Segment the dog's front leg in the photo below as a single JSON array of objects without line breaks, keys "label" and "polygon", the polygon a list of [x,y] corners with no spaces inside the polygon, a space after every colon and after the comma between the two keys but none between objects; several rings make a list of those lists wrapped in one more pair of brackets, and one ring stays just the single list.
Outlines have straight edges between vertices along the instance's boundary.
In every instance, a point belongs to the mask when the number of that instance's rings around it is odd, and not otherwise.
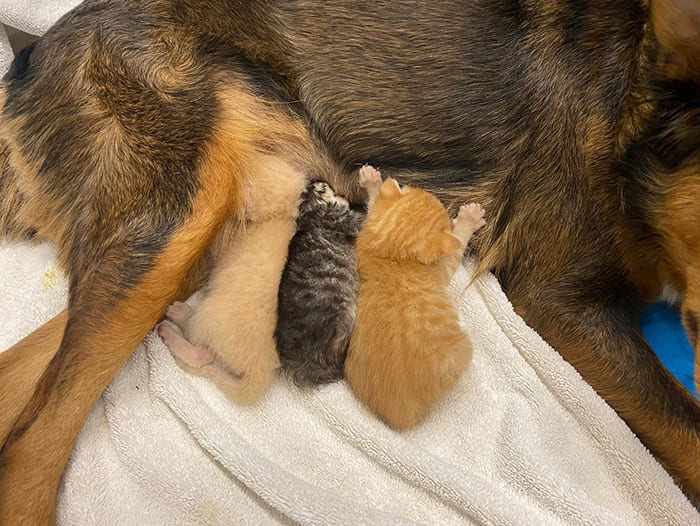
[{"label": "dog's front leg", "polygon": [[[620,415],[692,500],[696,503],[700,503],[700,404],[662,364],[644,339],[639,329],[638,316],[634,313],[642,310],[641,302],[633,291],[620,283],[604,303],[581,278],[572,272],[571,276],[557,276],[557,283],[534,279],[526,287],[523,282],[512,288],[510,298],[517,310],[583,377]],[[535,296],[522,292],[528,288]]]}]

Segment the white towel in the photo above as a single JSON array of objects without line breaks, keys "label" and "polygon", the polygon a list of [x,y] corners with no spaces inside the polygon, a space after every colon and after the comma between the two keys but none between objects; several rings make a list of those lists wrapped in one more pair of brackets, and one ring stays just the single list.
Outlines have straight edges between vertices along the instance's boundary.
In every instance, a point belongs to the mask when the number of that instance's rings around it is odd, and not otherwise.
[{"label": "white towel", "polygon": [[4,26],[0,23],[0,72],[4,73],[9,67],[12,59],[12,49],[5,30]]},{"label": "white towel", "polygon": [[82,0],[3,0],[0,6],[0,23],[32,35],[43,35],[60,17],[79,4]]},{"label": "white towel", "polygon": [[[451,285],[464,326],[474,345],[474,360],[458,385],[419,428],[401,433],[390,430],[364,409],[343,382],[304,393],[281,377],[262,400],[250,408],[233,405],[208,380],[188,375],[178,368],[156,333],[152,332],[105,391],[81,431],[65,475],[59,497],[58,519],[60,525],[183,524],[470,524],[700,524],[700,517],[667,475],[626,426],[566,362],[517,316],[492,275],[484,275],[468,288],[470,271],[460,268]],[[50,247],[0,246],[0,290],[9,301],[0,306],[0,319],[4,320],[0,348],[8,346],[65,306],[65,280],[56,272]]]},{"label": "white towel", "polygon": [[80,3],[80,0],[0,0],[0,76],[6,71],[12,60],[12,51],[4,26],[16,29],[25,33],[36,36],[41,35],[49,29],[61,16]]}]

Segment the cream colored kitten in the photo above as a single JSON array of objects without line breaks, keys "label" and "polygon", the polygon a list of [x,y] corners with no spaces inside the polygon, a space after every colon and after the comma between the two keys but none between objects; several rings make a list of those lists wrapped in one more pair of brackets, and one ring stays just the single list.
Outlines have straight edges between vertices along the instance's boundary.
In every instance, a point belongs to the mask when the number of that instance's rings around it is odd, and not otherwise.
[{"label": "cream colored kitten", "polygon": [[300,196],[305,184],[304,176],[282,161],[270,157],[261,174],[245,179],[256,184],[245,189],[245,221],[233,241],[224,251],[217,261],[206,288],[205,298],[194,310],[182,302],[169,306],[166,317],[181,328],[184,337],[167,324],[162,324],[157,330],[180,366],[189,372],[210,378],[233,401],[243,404],[252,403],[265,393],[277,373],[279,362],[274,339],[274,333],[277,321],[277,298],[279,282],[285,264],[289,242],[294,234]]}]

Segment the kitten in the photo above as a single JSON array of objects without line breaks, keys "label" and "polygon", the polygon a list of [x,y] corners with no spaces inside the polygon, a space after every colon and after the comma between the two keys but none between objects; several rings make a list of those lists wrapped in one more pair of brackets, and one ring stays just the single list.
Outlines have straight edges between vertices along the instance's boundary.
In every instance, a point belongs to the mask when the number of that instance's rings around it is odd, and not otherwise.
[{"label": "kitten", "polygon": [[453,387],[471,358],[471,344],[459,325],[456,309],[447,294],[446,288],[461,259],[467,243],[474,232],[484,224],[484,210],[477,204],[463,205],[452,225],[446,210],[436,197],[420,189],[403,187],[390,177],[382,185],[380,172],[366,165],[360,172],[360,184],[368,189],[370,197],[367,220],[358,237],[356,251],[360,281],[356,320],[345,365],[345,375],[356,396],[391,427],[405,429],[420,423],[433,405]]},{"label": "kitten", "polygon": [[364,220],[364,213],[351,209],[348,201],[336,195],[328,184],[319,181],[309,184],[303,194],[297,222],[297,231],[290,244],[287,263],[281,281],[278,296],[278,319],[275,337],[282,369],[301,387],[334,381],[343,378],[343,367],[354,322],[359,282],[355,257],[355,241]]},{"label": "kitten", "polygon": [[276,376],[280,365],[274,339],[277,316],[278,288],[283,271],[289,243],[294,234],[300,196],[306,184],[303,174],[282,161],[270,157],[269,162],[260,164],[256,176],[249,179],[256,184],[243,188],[245,216],[232,241],[222,249],[208,282],[202,302],[194,309],[183,303],[176,302],[167,309],[166,317],[181,328],[183,336],[166,324],[160,324],[158,332],[179,365],[186,371],[211,379],[223,393],[236,403],[247,404],[254,402],[264,394]]}]

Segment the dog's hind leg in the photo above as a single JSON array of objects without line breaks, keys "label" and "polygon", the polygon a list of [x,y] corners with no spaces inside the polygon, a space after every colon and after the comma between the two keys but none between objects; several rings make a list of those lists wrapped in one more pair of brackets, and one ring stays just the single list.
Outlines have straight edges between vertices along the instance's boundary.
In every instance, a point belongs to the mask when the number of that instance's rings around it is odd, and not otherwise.
[{"label": "dog's hind leg", "polygon": [[[225,162],[227,155],[213,151],[198,173],[199,187],[186,208],[170,210],[173,217],[168,221],[176,225],[171,235],[150,216],[139,217],[127,210],[119,238],[98,243],[98,255],[86,249],[85,261],[78,260],[71,273],[69,317],[59,350],[39,382],[36,392],[19,417],[3,448],[0,458],[0,523],[5,524],[49,524],[53,522],[57,488],[75,439],[85,418],[106,385],[161,316],[176,293],[185,274],[210,243],[219,228],[233,213],[234,194],[231,170],[235,167]],[[153,259],[144,265],[147,253],[154,251],[151,241],[154,230],[164,236]]]},{"label": "dog's hind leg", "polygon": [[[73,290],[82,289],[71,298],[68,322],[60,348],[41,380],[33,398],[20,416],[2,452],[0,477],[0,507],[4,524],[47,524],[53,522],[56,491],[75,439],[85,418],[106,385],[157,321],[175,294],[183,276],[196,257],[205,249],[217,224],[229,210],[227,206],[211,207],[215,200],[207,199],[195,208],[192,215],[172,237],[148,271],[144,272],[135,285],[121,294],[113,294],[105,284],[105,275],[120,271],[109,259],[125,260],[139,255],[107,252],[90,283],[76,285]],[[106,312],[101,307],[110,300],[117,300]]]},{"label": "dog's hind leg", "polygon": [[13,346],[0,354],[0,405],[0,444],[4,443],[14,424],[22,410],[26,406],[49,363],[58,350],[67,320],[67,311],[65,310],[24,338]]}]

